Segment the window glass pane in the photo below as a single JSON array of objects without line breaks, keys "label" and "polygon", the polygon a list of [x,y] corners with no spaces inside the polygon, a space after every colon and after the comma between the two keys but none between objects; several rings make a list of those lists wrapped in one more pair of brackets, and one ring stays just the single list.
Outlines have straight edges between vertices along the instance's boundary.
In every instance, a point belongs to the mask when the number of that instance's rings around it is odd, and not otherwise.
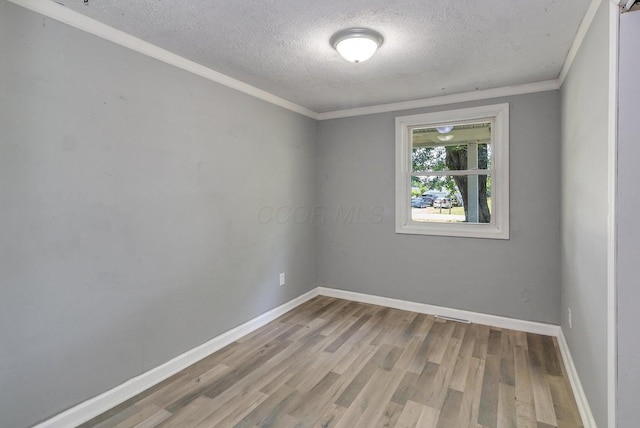
[{"label": "window glass pane", "polygon": [[412,168],[413,172],[426,171],[440,171],[478,169],[492,169],[491,132],[491,122],[482,122],[482,123],[412,128]]},{"label": "window glass pane", "polygon": [[492,210],[491,185],[491,175],[483,174],[482,175],[434,176],[423,177],[419,176],[412,176],[411,220],[417,222],[458,223],[490,223]]}]

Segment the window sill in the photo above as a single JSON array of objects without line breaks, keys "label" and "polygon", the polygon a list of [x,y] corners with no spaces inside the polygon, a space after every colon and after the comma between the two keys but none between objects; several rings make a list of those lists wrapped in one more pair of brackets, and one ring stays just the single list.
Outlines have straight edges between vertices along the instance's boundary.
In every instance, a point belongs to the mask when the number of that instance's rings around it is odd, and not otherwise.
[{"label": "window sill", "polygon": [[448,224],[440,223],[430,224],[411,222],[407,224],[396,224],[396,233],[401,234],[427,235],[474,238],[494,239],[509,240],[509,231],[498,228],[494,225],[490,224]]}]

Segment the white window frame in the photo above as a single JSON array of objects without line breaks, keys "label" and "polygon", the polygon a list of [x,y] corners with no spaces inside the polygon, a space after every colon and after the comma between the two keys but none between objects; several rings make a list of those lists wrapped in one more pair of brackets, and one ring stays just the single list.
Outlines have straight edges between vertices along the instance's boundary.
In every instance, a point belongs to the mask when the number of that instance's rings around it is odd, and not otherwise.
[{"label": "white window frame", "polygon": [[[396,233],[498,239],[509,239],[509,103],[498,104],[407,116],[396,117]],[[492,122],[491,142],[493,155],[491,172],[492,176],[492,209],[491,222],[487,224],[422,222],[412,221],[411,212],[412,142],[412,129],[419,126],[427,127],[476,120],[480,121],[487,120]]]}]

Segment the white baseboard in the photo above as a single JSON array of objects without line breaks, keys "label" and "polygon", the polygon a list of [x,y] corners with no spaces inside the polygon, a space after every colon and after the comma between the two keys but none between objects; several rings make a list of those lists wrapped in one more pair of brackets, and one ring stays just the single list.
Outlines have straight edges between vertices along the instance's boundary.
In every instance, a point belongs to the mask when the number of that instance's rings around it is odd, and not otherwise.
[{"label": "white baseboard", "polygon": [[579,378],[564,335],[559,326],[432,305],[330,288],[320,286],[241,325],[230,330],[191,350],[106,392],[77,405],[39,424],[34,428],[65,428],[79,425],[133,397],[233,342],[274,320],[303,303],[319,295],[338,298],[421,313],[465,319],[475,323],[557,337],[561,353],[585,428],[596,428],[595,422]]},{"label": "white baseboard", "polygon": [[438,315],[463,319],[468,320],[474,323],[544,335],[553,336],[558,336],[560,331],[560,327],[556,325],[523,320],[462,310],[396,299],[324,287],[319,287],[319,295],[351,300],[364,303],[372,304],[421,313],[433,315]]},{"label": "white baseboard", "polygon": [[184,353],[161,365],[125,382],[114,388],[79,404],[35,426],[35,428],[62,428],[75,427],[116,406],[164,380],[246,335],[274,320],[280,316],[318,295],[318,288],[314,289],[255,318],[218,336],[203,344]]},{"label": "white baseboard", "polygon": [[592,413],[573,360],[566,339],[562,330],[560,330],[557,340],[571,386],[583,424],[585,428],[597,428],[596,422]]},{"label": "white baseboard", "polygon": [[597,428],[595,421],[579,378],[565,338],[560,326],[468,311],[378,296],[325,287],[318,287],[319,295],[338,298],[421,313],[433,315],[440,315],[468,320],[474,323],[544,335],[553,336],[557,338],[561,353],[582,421],[585,428]]}]

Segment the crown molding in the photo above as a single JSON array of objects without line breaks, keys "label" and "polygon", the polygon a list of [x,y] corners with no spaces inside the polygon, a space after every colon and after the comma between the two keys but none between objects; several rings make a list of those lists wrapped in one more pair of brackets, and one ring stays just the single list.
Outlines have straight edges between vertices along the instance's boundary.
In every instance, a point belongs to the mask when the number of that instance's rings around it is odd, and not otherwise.
[{"label": "crown molding", "polygon": [[565,62],[559,79],[487,89],[428,98],[319,113],[216,71],[164,49],[70,9],[52,0],[6,0],[10,2],[80,30],[117,44],[222,85],[286,109],[316,120],[325,120],[443,105],[508,96],[547,91],[559,89],[568,69],[591,22],[601,0],[593,0],[587,12]]},{"label": "crown molding", "polygon": [[51,0],[6,0],[15,4],[80,30],[94,35],[168,64],[192,73],[214,82],[286,109],[317,120],[319,114],[304,107],[216,71],[138,38],[79,13]]},{"label": "crown molding", "polygon": [[[576,35],[568,52],[558,79],[560,83],[560,86],[562,86],[580,47],[581,46],[588,31],[591,25],[599,7],[603,0],[592,0],[577,30]],[[615,3],[618,0],[610,0]]]},{"label": "crown molding", "polygon": [[523,94],[556,90],[560,89],[560,84],[558,80],[549,80],[539,82],[517,85],[461,93],[415,100],[370,106],[329,112],[321,113],[318,114],[318,120],[325,120],[397,111],[428,107],[495,98]]}]

